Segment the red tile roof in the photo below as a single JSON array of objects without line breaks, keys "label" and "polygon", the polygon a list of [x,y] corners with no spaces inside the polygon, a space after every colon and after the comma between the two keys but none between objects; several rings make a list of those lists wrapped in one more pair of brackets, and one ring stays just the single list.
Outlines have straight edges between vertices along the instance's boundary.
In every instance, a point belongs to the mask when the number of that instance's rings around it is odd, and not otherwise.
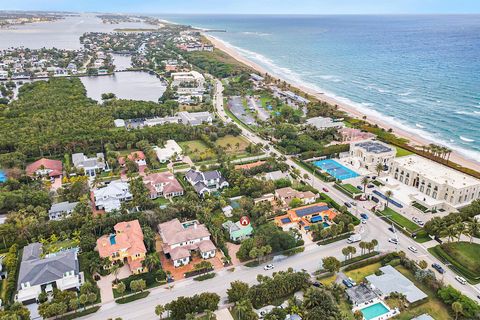
[{"label": "red tile roof", "polygon": [[115,231],[115,235],[104,235],[97,240],[97,246],[100,257],[104,258],[112,256],[112,254],[121,250],[126,250],[130,256],[147,252],[143,239],[143,233],[138,220],[131,221],[117,223],[114,227]]},{"label": "red tile roof", "polygon": [[32,176],[42,167],[52,171],[48,174],[51,176],[57,176],[62,174],[63,169],[63,165],[61,161],[57,160],[53,160],[45,158],[36,161],[30,164],[26,167],[26,171],[27,175]]}]

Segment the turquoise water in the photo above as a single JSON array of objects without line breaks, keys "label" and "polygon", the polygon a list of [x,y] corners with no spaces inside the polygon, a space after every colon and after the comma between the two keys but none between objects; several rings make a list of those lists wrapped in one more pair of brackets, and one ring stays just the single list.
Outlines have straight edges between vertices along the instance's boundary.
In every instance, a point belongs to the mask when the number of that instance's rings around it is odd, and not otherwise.
[{"label": "turquoise water", "polygon": [[327,160],[316,161],[312,163],[316,166],[320,168],[337,179],[343,180],[351,178],[354,178],[359,176],[359,174],[337,162],[337,161],[330,159],[325,159]]},{"label": "turquoise water", "polygon": [[216,32],[211,34],[237,48],[240,54],[261,65],[271,73],[303,85],[350,104],[359,110],[381,119],[387,123],[451,148],[472,159],[480,160],[480,15],[377,15],[373,16],[351,15],[312,16],[212,15],[181,16],[161,16],[167,20],[205,28],[226,29],[226,33]]},{"label": "turquoise water", "polygon": [[379,302],[377,303],[369,306],[365,308],[361,309],[361,311],[365,319],[368,320],[373,319],[384,314],[388,313],[390,311],[381,303]]},{"label": "turquoise water", "polygon": [[0,170],[0,183],[2,183],[6,181],[7,179],[6,175],[4,171]]}]

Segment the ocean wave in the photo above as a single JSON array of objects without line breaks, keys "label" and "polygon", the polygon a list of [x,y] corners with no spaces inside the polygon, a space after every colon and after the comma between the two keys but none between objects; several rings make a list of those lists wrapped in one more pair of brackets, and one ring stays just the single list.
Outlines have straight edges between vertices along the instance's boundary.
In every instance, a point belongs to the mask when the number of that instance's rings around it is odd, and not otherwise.
[{"label": "ocean wave", "polygon": [[408,96],[414,93],[412,92],[414,91],[408,91],[404,92],[398,93],[399,96]]},{"label": "ocean wave", "polygon": [[416,125],[415,123],[416,127],[423,129],[426,127],[420,124],[416,123]]},{"label": "ocean wave", "polygon": [[461,136],[460,137],[460,138],[462,141],[470,143],[470,142],[474,142],[476,140],[468,138]]},{"label": "ocean wave", "polygon": [[474,116],[478,116],[480,115],[480,111],[469,111],[461,110],[459,111],[455,111],[456,114],[465,115]]},{"label": "ocean wave", "polygon": [[413,104],[418,102],[418,99],[410,98],[402,98],[397,100],[404,103]]},{"label": "ocean wave", "polygon": [[373,90],[379,93],[389,93],[390,91],[390,90],[378,87],[378,86],[371,84],[364,88],[368,90]]},{"label": "ocean wave", "polygon": [[332,75],[317,75],[319,76],[314,76],[316,77],[333,82],[342,82],[342,78],[341,80],[338,76]]},{"label": "ocean wave", "polygon": [[[432,133],[430,128],[421,128],[404,122],[394,117],[383,114],[373,108],[373,104],[369,103],[357,103],[351,100],[324,89],[313,83],[305,81],[300,77],[298,73],[290,69],[277,66],[273,60],[259,53],[237,47],[226,41],[216,38],[226,46],[236,50],[239,54],[260,64],[268,70],[271,74],[303,87],[310,89],[314,91],[323,93],[325,96],[350,106],[369,117],[376,118],[385,124],[423,138],[434,143],[445,146],[470,159],[478,161],[480,158],[480,152],[475,150],[465,148],[461,146],[456,142],[451,140],[445,140]],[[403,102],[408,103],[415,103],[419,100],[411,98],[405,98]],[[412,91],[408,91],[408,95],[412,94]],[[402,94],[407,95],[407,91]]]}]

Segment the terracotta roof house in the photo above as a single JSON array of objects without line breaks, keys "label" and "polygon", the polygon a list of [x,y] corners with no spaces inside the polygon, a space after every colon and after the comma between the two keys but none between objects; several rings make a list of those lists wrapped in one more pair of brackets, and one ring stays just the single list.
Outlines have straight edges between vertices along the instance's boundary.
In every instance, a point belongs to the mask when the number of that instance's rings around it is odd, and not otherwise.
[{"label": "terracotta roof house", "polygon": [[29,176],[41,176],[58,177],[62,176],[63,169],[63,165],[61,161],[43,158],[36,161],[26,166],[26,174]]},{"label": "terracotta roof house", "polygon": [[256,161],[258,162],[249,163],[245,164],[235,165],[235,169],[238,170],[249,170],[256,167],[260,166],[266,163],[265,161]]},{"label": "terracotta roof house", "polygon": [[293,199],[296,198],[300,199],[305,204],[310,204],[315,202],[317,198],[317,195],[310,191],[302,192],[296,190],[290,187],[286,187],[279,189],[275,190],[275,195],[276,199],[281,201],[284,205],[288,206]]},{"label": "terracotta roof house", "polygon": [[[146,158],[145,154],[141,151],[134,151],[127,156],[128,160],[135,162],[138,166],[146,166]],[[125,166],[126,162],[126,161],[125,157],[120,157],[119,156],[118,161],[121,166]]]},{"label": "terracotta roof house", "polygon": [[323,222],[322,223],[330,224],[336,216],[338,214],[336,212],[330,209],[326,203],[316,203],[288,210],[285,215],[275,217],[275,222],[278,226],[282,226],[294,224],[298,223],[302,226],[307,230],[311,224]]},{"label": "terracotta roof house", "polygon": [[42,258],[42,244],[38,243],[33,243],[24,247],[19,271],[17,288],[18,292],[16,300],[25,304],[35,302],[39,294],[43,291],[49,293],[53,292],[54,287],[60,290],[69,290],[71,289],[78,290],[84,281],[83,272],[80,272],[77,254],[77,249],[68,250],[47,255]]},{"label": "terracotta roof house", "polygon": [[193,186],[195,190],[199,195],[203,197],[207,193],[209,194],[229,186],[229,184],[221,174],[218,170],[212,171],[203,172],[190,169],[185,175],[185,179]]},{"label": "terracotta roof house", "polygon": [[144,177],[143,181],[150,193],[150,198],[155,199],[161,197],[167,198],[167,199],[183,195],[184,191],[182,187],[178,181],[172,173],[167,171],[167,172],[156,173],[150,174]]},{"label": "terracotta roof house", "polygon": [[198,224],[198,221],[190,221],[182,223],[177,219],[172,220],[158,225],[158,231],[162,240],[162,245],[164,254],[173,261],[174,266],[177,267],[190,263],[191,251],[199,251],[203,259],[213,258],[217,252],[214,244],[210,239],[210,234],[208,230],[204,225]]},{"label": "terracotta roof house", "polygon": [[113,263],[123,262],[128,264],[132,272],[136,274],[148,271],[142,265],[142,261],[144,260],[147,251],[143,240],[144,238],[142,230],[138,220],[133,220],[131,221],[117,223],[114,227],[115,233],[108,235],[104,235],[97,240],[97,249],[101,258],[108,258]]}]

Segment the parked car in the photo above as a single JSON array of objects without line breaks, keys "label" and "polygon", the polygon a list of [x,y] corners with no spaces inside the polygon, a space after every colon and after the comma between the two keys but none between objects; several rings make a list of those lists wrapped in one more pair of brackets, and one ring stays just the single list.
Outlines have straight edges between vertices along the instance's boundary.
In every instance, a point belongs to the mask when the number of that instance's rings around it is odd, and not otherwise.
[{"label": "parked car", "polygon": [[411,252],[416,253],[418,252],[418,249],[417,248],[413,246],[409,246],[408,248]]},{"label": "parked car", "polygon": [[367,214],[363,213],[360,214],[361,218],[362,218],[366,220],[368,220],[368,218],[369,218]]},{"label": "parked car", "polygon": [[273,264],[269,264],[265,266],[264,269],[266,271],[273,269],[274,269],[274,265]]},{"label": "parked car", "polygon": [[379,203],[380,200],[376,197],[374,196],[372,196],[371,199],[373,202],[378,203]]},{"label": "parked car", "polygon": [[424,226],[425,223],[422,221],[418,220],[417,223],[419,226]]},{"label": "parked car", "polygon": [[351,286],[355,286],[357,283],[350,277],[349,276],[348,281],[353,285]]},{"label": "parked car", "polygon": [[365,219],[361,219],[361,223],[363,224],[366,224],[367,222],[367,220]]},{"label": "parked car", "polygon": [[353,206],[357,206],[357,203],[352,201],[352,202],[349,203]]},{"label": "parked car", "polygon": [[345,279],[341,282],[348,288],[349,288],[353,287],[352,283],[347,279]]},{"label": "parked car", "polygon": [[395,233],[395,229],[393,227],[389,227],[388,230],[394,233]]},{"label": "parked car", "polygon": [[415,216],[414,218],[413,216],[412,221],[417,222],[418,220]]},{"label": "parked car", "polygon": [[363,187],[361,186],[356,186],[356,188],[362,191],[363,191]]},{"label": "parked car", "polygon": [[375,187],[376,186],[372,184],[368,184],[367,187],[367,188],[371,188],[370,189]]},{"label": "parked car", "polygon": [[345,202],[344,204],[347,208],[351,208],[352,207],[350,203],[349,202]]},{"label": "parked car", "polygon": [[325,192],[329,192],[329,190],[325,187],[321,189]]},{"label": "parked car", "polygon": [[432,263],[432,268],[433,268],[439,272],[440,274],[444,274],[445,272],[445,271],[439,264],[435,263],[433,265]]},{"label": "parked car", "polygon": [[390,238],[389,237],[388,242],[395,244],[398,244],[398,240],[394,238]]},{"label": "parked car", "polygon": [[315,287],[319,287],[322,285],[318,282],[316,281],[311,284]]},{"label": "parked car", "polygon": [[460,283],[463,285],[465,285],[467,282],[464,278],[460,276],[456,276],[455,279]]}]

